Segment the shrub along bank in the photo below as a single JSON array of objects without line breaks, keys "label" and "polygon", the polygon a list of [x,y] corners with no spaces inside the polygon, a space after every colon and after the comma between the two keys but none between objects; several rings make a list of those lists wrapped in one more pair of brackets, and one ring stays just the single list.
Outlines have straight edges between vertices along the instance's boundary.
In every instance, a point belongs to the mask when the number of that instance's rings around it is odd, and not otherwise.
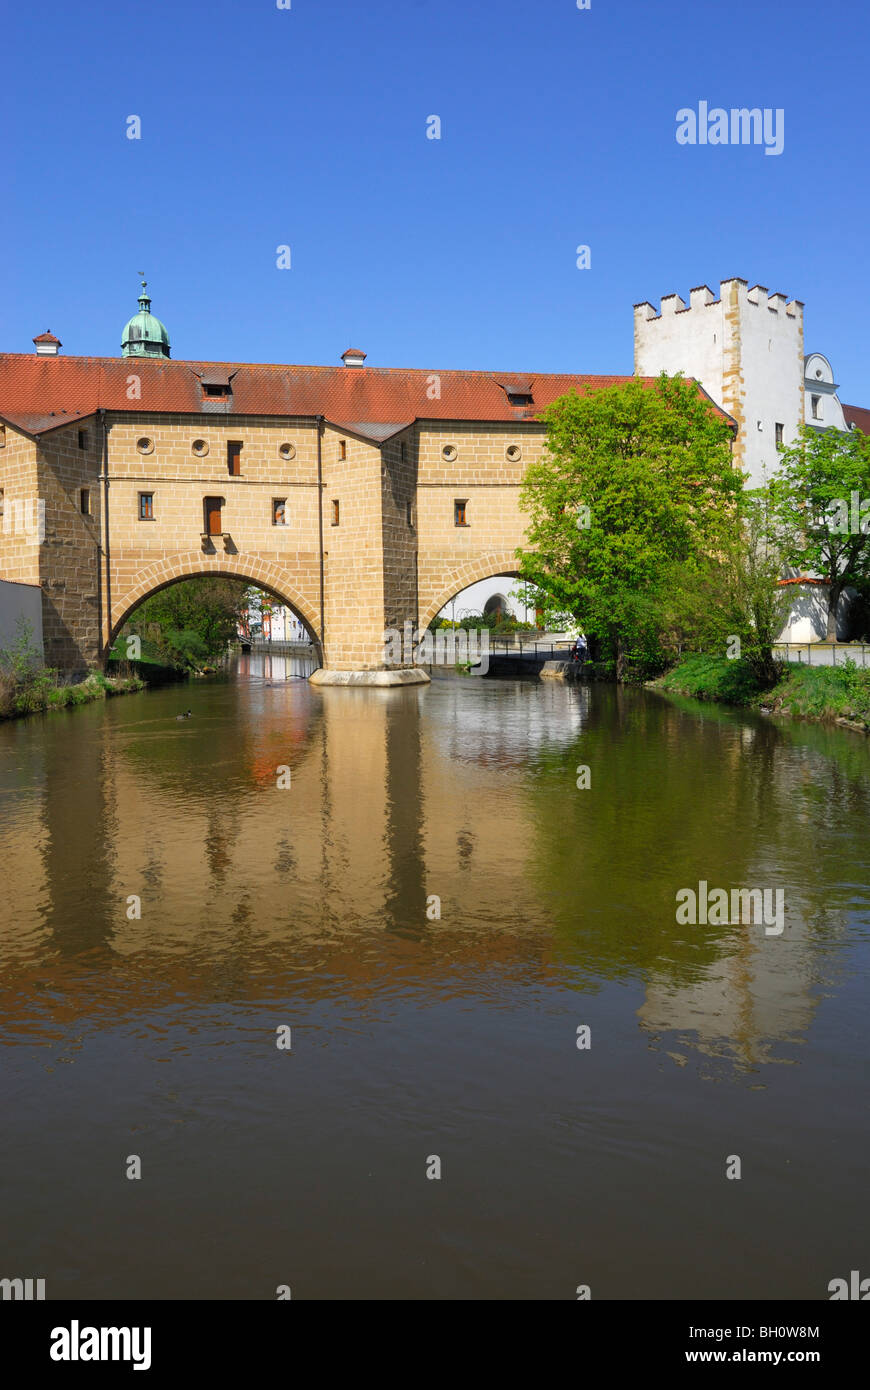
[{"label": "shrub along bank", "polygon": [[799,718],[836,722],[870,733],[870,670],[859,668],[850,660],[834,667],[818,667],[786,662],[777,663],[777,678],[773,685],[762,685],[746,662],[696,654],[683,658],[665,674],[649,684],[651,688],[696,699],[731,704]]},{"label": "shrub along bank", "polygon": [[76,684],[58,685],[57,672],[41,666],[23,679],[17,679],[6,672],[0,673],[0,719],[7,719],[81,705],[112,696],[146,689],[146,684],[141,678],[110,679],[100,673],[94,673]]}]

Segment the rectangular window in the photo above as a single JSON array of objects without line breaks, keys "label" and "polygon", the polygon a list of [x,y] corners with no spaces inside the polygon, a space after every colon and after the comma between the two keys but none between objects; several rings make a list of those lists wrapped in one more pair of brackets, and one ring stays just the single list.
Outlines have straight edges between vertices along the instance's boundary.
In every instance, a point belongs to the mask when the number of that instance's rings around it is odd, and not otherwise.
[{"label": "rectangular window", "polygon": [[332,499],[332,520],[331,524],[335,526],[339,525],[340,517],[340,505],[338,499]]},{"label": "rectangular window", "polygon": [[467,526],[467,522],[466,515],[467,499],[455,499],[454,504],[454,522],[456,526]]},{"label": "rectangular window", "polygon": [[87,431],[82,429],[78,430],[78,448],[82,450],[87,449]]},{"label": "rectangular window", "polygon": [[6,441],[6,429],[5,425],[0,425],[0,448],[5,447]]},{"label": "rectangular window", "polygon": [[339,442],[339,460],[345,460],[347,456],[347,451],[346,440],[342,439]]},{"label": "rectangular window", "polygon": [[817,395],[811,395],[811,411],[813,419],[822,419],[821,397]]},{"label": "rectangular window", "polygon": [[409,500],[406,504],[406,520],[409,527],[413,525],[412,518],[412,504]]},{"label": "rectangular window", "polygon": [[0,519],[2,519],[4,515],[5,505],[5,490],[0,487]]},{"label": "rectangular window", "polygon": [[139,520],[149,520],[154,519],[153,493],[139,493]]},{"label": "rectangular window", "polygon": [[286,524],[286,498],[275,498],[272,502],[272,524],[282,526]]},{"label": "rectangular window", "polygon": [[230,476],[240,476],[241,472],[241,457],[242,443],[239,441],[227,441],[227,460],[228,472]]},{"label": "rectangular window", "polygon": [[508,393],[508,401],[511,406],[525,406],[533,404],[533,398],[531,394],[523,393]]},{"label": "rectangular window", "polygon": [[203,391],[205,397],[212,398],[229,398],[231,393],[229,385],[215,384],[203,384]]},{"label": "rectangular window", "polygon": [[90,491],[87,487],[80,489],[80,510],[83,515],[90,515],[91,510],[90,505]]},{"label": "rectangular window", "polygon": [[223,532],[222,513],[223,497],[205,497],[204,502],[205,524],[205,532],[210,536],[221,536]]},{"label": "rectangular window", "polygon": [[777,445],[781,445],[783,442],[783,433],[784,427],[782,423],[775,423],[775,441]]}]

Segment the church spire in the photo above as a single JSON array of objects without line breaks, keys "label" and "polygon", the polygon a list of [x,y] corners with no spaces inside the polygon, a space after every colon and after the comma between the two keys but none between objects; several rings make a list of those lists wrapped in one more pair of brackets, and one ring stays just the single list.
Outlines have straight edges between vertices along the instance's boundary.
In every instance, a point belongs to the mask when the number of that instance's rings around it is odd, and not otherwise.
[{"label": "church spire", "polygon": [[125,326],[122,336],[122,355],[128,356],[170,357],[170,345],[168,333],[162,322],[151,313],[151,298],[147,292],[147,283],[142,272],[137,272],[141,282],[141,289],[138,298],[139,312],[131,318]]}]

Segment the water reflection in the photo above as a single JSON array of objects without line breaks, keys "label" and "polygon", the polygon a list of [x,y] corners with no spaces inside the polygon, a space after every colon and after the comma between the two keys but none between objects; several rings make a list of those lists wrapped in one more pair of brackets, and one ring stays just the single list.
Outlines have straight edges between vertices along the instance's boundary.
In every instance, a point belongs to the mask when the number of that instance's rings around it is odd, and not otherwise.
[{"label": "water reflection", "polygon": [[[176,1200],[194,1203],[197,1146],[219,1122],[218,1152],[248,1172],[253,1141],[279,1144],[276,1126],[293,1123],[297,1171],[319,1181],[325,1153],[384,1143],[384,1172],[462,1131],[481,1184],[489,1186],[493,1126],[507,1125],[523,1168],[512,1180],[532,1206],[510,1218],[518,1243],[535,1242],[535,1202],[568,1200],[578,1163],[585,1165],[585,1239],[602,1252],[614,1248],[614,1225],[601,1224],[617,1169],[640,1203],[652,1173],[671,1202],[709,1204],[709,1156],[694,1152],[701,1132],[717,1152],[739,1130],[776,1166],[787,1127],[800,1123],[808,1098],[850,1152],[863,1152],[867,1124],[843,1102],[857,1075],[853,982],[865,968],[870,914],[868,746],[852,735],[681,706],[644,692],[459,678],[396,691],[311,689],[304,680],[279,678],[274,664],[242,662],[238,679],[152,692],[0,729],[0,841],[8,886],[0,904],[0,1031],[6,1062],[0,1095],[17,1128],[16,1153],[0,1150],[6,1173],[17,1175],[10,1209],[15,1249],[29,1251],[29,1182],[71,1096],[79,1110],[64,1121],[86,1164],[142,1125],[162,1144],[177,1122],[189,1137],[171,1162],[189,1175]],[[703,879],[714,885],[784,888],[787,930],[771,938],[759,927],[686,928],[675,923],[675,893]],[[507,1279],[512,1257],[495,1257],[476,1189],[458,1193],[454,1233],[426,1269],[444,1293],[467,1230],[495,1266],[466,1261],[471,1297]],[[294,1073],[292,1109],[263,1052],[278,1021],[299,1021],[307,1062]],[[408,1210],[383,1234],[383,1296],[403,1296],[404,1235],[419,1219]],[[802,1091],[777,1091],[778,1123],[749,1125],[739,1096],[800,1071]],[[87,1280],[91,1297],[126,1219],[112,1199]],[[358,1240],[372,1158],[343,1179]],[[554,1204],[548,1238],[555,1267],[573,1269],[569,1234]],[[310,1227],[293,1229],[315,1270],[322,1236],[314,1197]],[[808,1174],[794,1201],[804,1207],[825,1159],[802,1140]],[[576,1072],[575,1025],[592,1021],[594,1045],[584,1072]],[[820,1208],[808,1217],[822,1265],[833,1230]],[[636,1261],[644,1236],[617,1220],[627,1262]],[[726,1079],[734,1097],[708,1110],[702,1086]],[[185,1119],[176,1114],[179,1092],[164,1081],[168,1064],[183,1067]],[[687,1266],[670,1233],[672,1296]],[[844,1161],[842,1202],[855,1196],[859,1165]],[[704,1277],[711,1297],[726,1267],[711,1253]],[[282,1183],[280,1151],[260,1171],[263,1182]],[[325,1267],[313,1282],[331,1296],[342,1280]],[[673,1143],[682,1153],[679,1181],[664,1173]],[[221,1057],[220,1106],[211,1097],[215,1057]],[[314,1060],[319,1050],[342,1056],[337,1071]],[[591,768],[591,788],[577,788],[578,765]],[[145,1288],[161,1260],[141,1264]],[[272,1237],[260,1232],[254,1264]],[[759,1217],[749,1204],[743,1236]],[[111,1079],[124,1056],[123,1088]]]}]

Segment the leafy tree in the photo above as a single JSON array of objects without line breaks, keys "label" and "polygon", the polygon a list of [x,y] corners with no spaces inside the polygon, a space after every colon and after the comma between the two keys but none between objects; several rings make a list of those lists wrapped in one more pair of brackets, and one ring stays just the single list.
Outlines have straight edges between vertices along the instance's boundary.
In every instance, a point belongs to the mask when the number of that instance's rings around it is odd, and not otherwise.
[{"label": "leafy tree", "polygon": [[147,598],[129,619],[115,645],[116,653],[124,656],[126,635],[137,634],[143,639],[143,651],[153,654],[156,659],[175,665],[198,669],[224,652],[229,641],[236,637],[240,621],[248,605],[247,591],[237,580],[216,576],[205,576],[177,582]]},{"label": "leafy tree", "polygon": [[826,641],[836,641],[837,611],[840,598],[846,586],[865,587],[870,572],[870,499],[870,438],[859,431],[821,430],[804,425],[795,444],[781,449],[781,467],[769,485],[776,518],[782,532],[786,561],[800,571],[824,577],[829,583]]},{"label": "leafy tree", "polygon": [[792,597],[781,582],[785,562],[782,543],[776,528],[768,490],[759,490],[740,493],[734,528],[725,538],[719,552],[693,567],[691,578],[674,586],[670,618],[669,645],[679,649],[686,647],[721,656],[743,657],[757,683],[764,687],[774,684],[778,673],[772,649],[786,621]]},{"label": "leafy tree", "polygon": [[547,594],[547,612],[570,612],[603,658],[614,663],[618,680],[624,679],[631,661],[647,669],[663,665],[666,634],[674,615],[675,596],[709,573],[712,557],[721,553],[734,526],[742,479],[731,464],[729,424],[692,382],[663,374],[652,387],[638,381],[561,398],[542,414],[548,433],[545,455],[528,469],[522,491],[522,504],[529,513],[528,549],[519,550],[521,575]]}]

